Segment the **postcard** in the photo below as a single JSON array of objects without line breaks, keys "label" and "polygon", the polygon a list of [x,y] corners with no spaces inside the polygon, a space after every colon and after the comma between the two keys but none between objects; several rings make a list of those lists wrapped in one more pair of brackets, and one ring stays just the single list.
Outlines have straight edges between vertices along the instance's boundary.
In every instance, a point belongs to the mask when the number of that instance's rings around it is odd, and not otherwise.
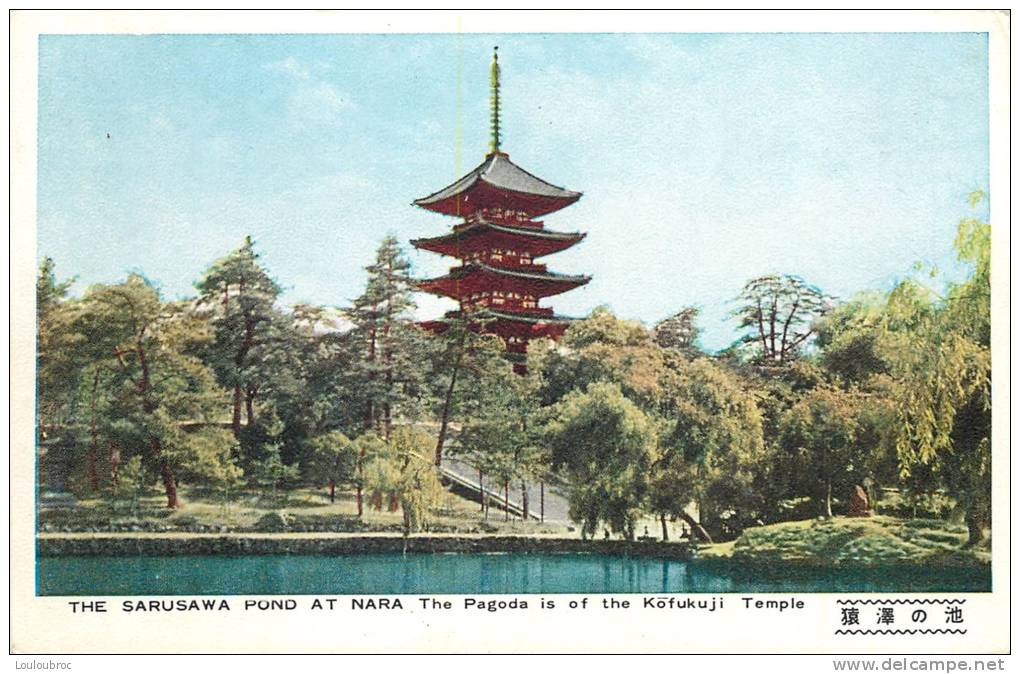
[{"label": "postcard", "polygon": [[15,11],[12,15],[12,201],[11,652],[16,653],[708,653],[995,654],[1009,652],[1008,12],[115,12]]}]

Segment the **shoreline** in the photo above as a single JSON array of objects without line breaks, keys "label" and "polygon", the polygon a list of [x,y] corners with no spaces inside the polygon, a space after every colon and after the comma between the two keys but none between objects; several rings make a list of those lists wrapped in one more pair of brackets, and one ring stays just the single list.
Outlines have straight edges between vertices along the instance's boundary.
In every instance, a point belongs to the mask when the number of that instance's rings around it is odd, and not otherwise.
[{"label": "shoreline", "polygon": [[580,553],[651,557],[687,561],[695,557],[694,548],[686,542],[603,540],[585,540],[553,534],[506,535],[435,533],[413,535],[406,538],[400,534],[332,532],[228,533],[141,532],[119,533],[64,533],[46,532],[35,535],[38,557],[91,556],[200,556],[231,555],[339,555],[401,553]]}]

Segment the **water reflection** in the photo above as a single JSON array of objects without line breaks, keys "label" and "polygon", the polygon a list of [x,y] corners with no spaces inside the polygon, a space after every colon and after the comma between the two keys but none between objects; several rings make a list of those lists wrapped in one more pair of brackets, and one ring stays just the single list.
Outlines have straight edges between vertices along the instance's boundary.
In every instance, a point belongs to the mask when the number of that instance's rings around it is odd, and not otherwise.
[{"label": "water reflection", "polygon": [[990,573],[980,569],[922,569],[900,568],[857,571],[836,570],[810,571],[793,567],[772,567],[757,570],[725,569],[683,561],[580,554],[379,554],[346,556],[156,557],[41,557],[37,568],[40,595],[218,594],[423,594],[609,593],[846,592],[945,592],[990,591]]}]

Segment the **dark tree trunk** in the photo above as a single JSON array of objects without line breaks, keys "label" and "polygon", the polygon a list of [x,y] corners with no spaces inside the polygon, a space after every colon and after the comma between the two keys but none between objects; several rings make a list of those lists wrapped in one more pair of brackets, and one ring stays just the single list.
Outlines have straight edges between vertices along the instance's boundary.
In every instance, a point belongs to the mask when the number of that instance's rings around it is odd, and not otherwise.
[{"label": "dark tree trunk", "polygon": [[363,467],[365,455],[365,449],[360,449],[357,465],[356,505],[357,503],[357,515],[359,519],[363,516],[363,489],[362,485],[363,479]]},{"label": "dark tree trunk", "polygon": [[335,492],[336,484],[335,480],[329,480],[329,495],[330,503],[335,503]]},{"label": "dark tree trunk", "polygon": [[457,356],[451,376],[450,382],[445,395],[441,418],[440,430],[439,431],[435,453],[435,465],[440,466],[442,459],[442,453],[447,433],[448,424],[452,409],[452,403],[457,379],[463,354],[466,332],[463,332],[459,343]]},{"label": "dark tree trunk", "polygon": [[509,521],[509,481],[505,481],[503,487],[504,485],[504,503],[505,521]]},{"label": "dark tree trunk", "polygon": [[478,473],[479,485],[480,498],[481,510],[484,511],[485,509],[485,494],[483,480],[483,472],[479,469]]},{"label": "dark tree trunk", "polygon": [[254,403],[254,392],[248,391],[245,396],[246,425],[249,427],[253,426],[255,422]]},{"label": "dark tree trunk", "polygon": [[526,522],[529,518],[529,497],[527,489],[527,485],[525,481],[521,481],[522,505],[522,519]]},{"label": "dark tree trunk", "polygon": [[168,462],[164,460],[161,464],[160,472],[164,485],[167,501],[167,508],[174,509],[178,508],[180,504],[177,491],[177,484],[171,468]]},{"label": "dark tree trunk", "polygon": [[680,514],[681,519],[691,527],[692,537],[696,536],[698,538],[707,543],[712,544],[713,542],[711,537],[701,524],[695,520],[686,511],[682,511]]},{"label": "dark tree trunk", "polygon": [[972,547],[981,543],[984,537],[984,530],[986,523],[985,518],[976,506],[971,505],[966,512],[964,519],[968,529],[968,539],[964,547]]},{"label": "dark tree trunk", "polygon": [[93,432],[93,438],[91,439],[89,449],[86,456],[87,465],[86,472],[90,491],[95,492],[99,490],[99,481],[97,465],[98,453],[98,440]]},{"label": "dark tree trunk", "polygon": [[232,431],[235,437],[238,438],[241,432],[241,414],[242,398],[243,398],[241,385],[239,383],[234,385],[233,398],[232,423]]},{"label": "dark tree trunk", "polygon": [[98,393],[99,371],[97,367],[93,374],[91,402],[91,410],[90,443],[87,455],[87,474],[90,490],[94,492],[98,491],[99,485],[97,465],[99,437],[98,433],[97,398]]},{"label": "dark tree trunk", "polygon": [[540,484],[540,522],[544,523],[544,490],[544,480]]},{"label": "dark tree trunk", "polygon": [[669,536],[666,515],[664,514],[660,514],[660,518],[662,533],[662,541],[669,541]]}]

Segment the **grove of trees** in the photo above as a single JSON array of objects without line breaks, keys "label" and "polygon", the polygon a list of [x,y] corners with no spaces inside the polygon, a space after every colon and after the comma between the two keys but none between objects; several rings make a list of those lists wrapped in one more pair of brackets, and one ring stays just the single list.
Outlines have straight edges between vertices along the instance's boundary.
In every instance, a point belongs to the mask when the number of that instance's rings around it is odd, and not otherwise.
[{"label": "grove of trees", "polygon": [[80,495],[116,500],[128,485],[160,485],[170,509],[182,505],[182,487],[212,490],[226,498],[245,490],[282,491],[311,486],[334,501],[338,488],[355,494],[359,517],[369,507],[401,511],[406,532],[425,528],[445,492],[437,467],[449,456],[469,463],[529,509],[527,483],[557,482],[569,495],[570,515],[587,537],[603,529],[633,539],[641,518],[656,518],[666,539],[669,522],[682,521],[696,539],[729,538],[756,524],[842,513],[855,486],[864,485],[873,500],[892,489],[911,511],[963,518],[972,544],[980,543],[991,522],[990,226],[970,219],[961,222],[955,248],[971,272],[964,282],[949,283],[915,273],[886,291],[869,291],[840,302],[796,276],[778,274],[752,279],[735,296],[735,313],[744,334],[733,347],[715,355],[698,348],[697,311],[687,307],[652,328],[600,308],[570,327],[560,342],[532,342],[524,375],[514,374],[498,339],[453,321],[442,335],[427,334],[414,323],[411,268],[395,237],[386,236],[368,267],[365,291],[347,307],[281,306],[281,286],[264,266],[250,237],[199,275],[194,298],[171,301],[139,273],[72,294],[73,281],[59,278],[50,259],[41,262],[37,284],[37,426],[41,445],[59,445],[70,474],[68,486]]}]

